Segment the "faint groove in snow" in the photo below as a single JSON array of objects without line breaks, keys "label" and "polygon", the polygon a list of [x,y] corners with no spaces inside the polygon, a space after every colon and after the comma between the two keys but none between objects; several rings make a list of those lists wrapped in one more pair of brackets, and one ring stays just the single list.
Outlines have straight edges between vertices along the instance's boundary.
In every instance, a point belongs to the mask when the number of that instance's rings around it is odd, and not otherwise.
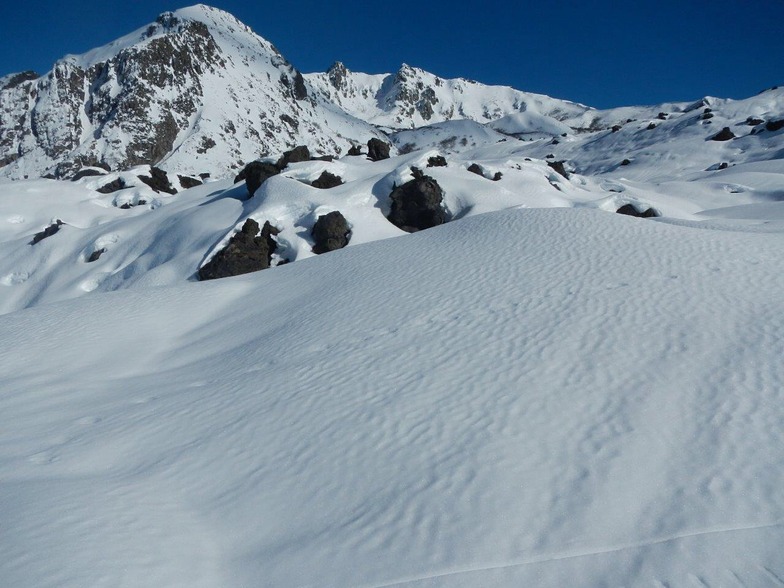
[{"label": "faint groove in snow", "polygon": [[[734,527],[722,529],[712,529],[691,533],[687,533],[650,541],[630,544],[622,546],[600,550],[570,553],[551,556],[544,556],[532,558],[528,560],[503,564],[453,570],[442,573],[415,577],[382,584],[374,584],[366,588],[391,588],[417,582],[446,577],[478,572],[484,572],[539,564],[593,556],[611,554],[633,549],[641,549],[685,539],[742,531],[749,531],[767,529],[784,526],[784,520],[768,524]],[[784,581],[767,567],[761,566],[761,570],[779,585],[784,586]]]}]

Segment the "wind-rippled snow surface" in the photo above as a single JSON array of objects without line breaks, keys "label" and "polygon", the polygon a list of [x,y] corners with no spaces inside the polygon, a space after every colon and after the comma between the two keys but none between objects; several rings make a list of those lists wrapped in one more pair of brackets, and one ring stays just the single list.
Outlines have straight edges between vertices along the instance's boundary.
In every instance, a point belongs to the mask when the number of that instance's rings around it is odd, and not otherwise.
[{"label": "wind-rippled snow surface", "polygon": [[[0,529],[0,584],[11,587],[473,586],[776,586],[784,583],[784,413],[782,351],[784,236],[772,210],[763,221],[652,222],[591,209],[508,209],[469,218],[414,235],[367,244],[255,274],[225,280],[88,295],[0,316]],[[755,218],[752,204],[734,218]]]}]

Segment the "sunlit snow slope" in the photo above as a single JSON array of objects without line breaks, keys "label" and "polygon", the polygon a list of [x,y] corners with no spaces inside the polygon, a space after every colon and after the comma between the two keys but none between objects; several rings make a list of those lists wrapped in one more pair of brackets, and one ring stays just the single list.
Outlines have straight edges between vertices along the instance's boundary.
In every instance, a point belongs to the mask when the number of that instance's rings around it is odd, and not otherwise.
[{"label": "sunlit snow slope", "polygon": [[784,504],[781,355],[784,271],[781,206],[768,204],[767,224],[665,223],[588,210],[512,210],[486,214],[413,235],[360,246],[260,273],[210,282],[96,295],[0,316],[0,364],[5,375],[0,398],[0,576],[6,586],[66,587],[387,586],[776,586],[784,576]]}]

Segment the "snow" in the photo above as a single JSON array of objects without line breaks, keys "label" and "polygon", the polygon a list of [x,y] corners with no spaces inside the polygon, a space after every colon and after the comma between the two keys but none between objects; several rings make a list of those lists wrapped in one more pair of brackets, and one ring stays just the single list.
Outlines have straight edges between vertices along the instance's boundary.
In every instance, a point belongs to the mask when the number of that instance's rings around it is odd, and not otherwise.
[{"label": "snow", "polygon": [[0,360],[7,375],[0,398],[0,466],[3,476],[0,574],[13,586],[335,586],[435,586],[692,585],[724,585],[735,576],[746,585],[772,585],[781,574],[784,498],[781,470],[781,349],[782,232],[721,231],[629,218],[593,209],[513,209],[476,216],[417,234],[368,244],[264,272],[218,281],[93,295],[0,316]]},{"label": "snow", "polygon": [[[0,586],[31,588],[309,586],[349,587],[778,586],[784,584],[784,401],[783,332],[784,242],[784,133],[746,124],[746,118],[784,119],[784,90],[771,90],[742,101],[717,99],[601,111],[551,98],[459,80],[444,80],[405,64],[395,76],[348,73],[340,89],[324,73],[305,76],[315,102],[301,104],[303,120],[324,125],[338,146],[392,127],[393,157],[375,163],[360,155],[291,164],[250,196],[226,166],[258,148],[228,104],[261,104],[278,115],[286,106],[262,80],[291,68],[268,44],[227,13],[201,5],[173,13],[208,25],[229,66],[199,80],[213,102],[200,105],[163,166],[175,187],[178,174],[217,169],[216,180],[169,196],[140,182],[149,165],[70,181],[0,180]],[[276,268],[242,276],[198,283],[196,273],[249,218],[278,227]],[[448,224],[408,235],[386,220],[392,190],[413,177],[417,167],[443,187]],[[310,233],[318,217],[338,209],[352,227],[349,247],[317,257]],[[162,32],[163,22],[60,65],[99,63]],[[440,99],[430,118],[403,114],[420,82]],[[237,121],[235,137],[200,155],[195,133],[215,136],[228,119]],[[624,204],[661,211],[660,219],[640,219],[614,214]],[[324,191],[309,185],[325,171],[341,177],[344,184]],[[298,138],[319,154],[323,137],[304,129]],[[32,245],[33,236],[60,219],[60,231]],[[708,140],[725,125],[739,137],[726,143]],[[128,187],[109,195],[96,190],[118,178]],[[20,170],[35,172],[36,160],[19,160]],[[446,167],[426,167],[436,155],[446,156]],[[563,160],[568,179],[547,164]],[[242,79],[240,62],[255,74]],[[485,177],[467,171],[476,163]]]}]

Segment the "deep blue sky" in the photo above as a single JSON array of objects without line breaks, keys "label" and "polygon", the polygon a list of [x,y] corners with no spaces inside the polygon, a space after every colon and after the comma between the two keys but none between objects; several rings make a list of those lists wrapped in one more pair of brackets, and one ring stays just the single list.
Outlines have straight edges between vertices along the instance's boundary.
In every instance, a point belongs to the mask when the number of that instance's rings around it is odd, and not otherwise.
[{"label": "deep blue sky", "polygon": [[[285,56],[303,72],[326,70],[335,60],[342,60],[349,69],[371,73],[393,72],[404,62],[446,77],[464,77],[490,84],[501,84],[601,107],[644,104],[697,99],[705,95],[744,98],[773,85],[784,85],[784,0],[579,0],[526,0],[468,3],[464,6],[440,0],[387,0],[354,1],[300,0],[294,2],[215,0],[209,3],[232,13],[278,47]],[[7,2],[0,15],[4,21],[0,35],[0,75],[27,69],[46,72],[55,60],[68,53],[82,53],[153,21],[159,13],[195,3],[187,0],[73,0]]]}]

